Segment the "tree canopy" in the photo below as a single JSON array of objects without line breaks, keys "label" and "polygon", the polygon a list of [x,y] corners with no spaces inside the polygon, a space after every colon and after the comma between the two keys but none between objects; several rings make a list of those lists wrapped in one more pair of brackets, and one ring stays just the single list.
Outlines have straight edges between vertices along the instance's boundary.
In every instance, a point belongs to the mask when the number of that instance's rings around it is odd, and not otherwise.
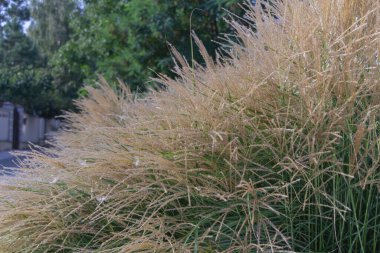
[{"label": "tree canopy", "polygon": [[[172,44],[189,61],[200,58],[193,49],[190,33],[193,29],[204,43],[207,50],[212,54],[216,51],[218,36],[229,31],[223,19],[228,14],[226,10],[237,13],[242,10],[239,6],[244,0],[129,0],[63,0],[4,0],[0,2],[1,24],[0,53],[1,62],[0,69],[0,99],[7,100],[24,105],[29,112],[50,117],[59,114],[64,110],[72,109],[72,100],[77,97],[83,84],[92,84],[99,74],[111,82],[118,79],[128,84],[133,91],[144,92],[151,86],[150,78],[158,73],[171,75],[172,61],[168,43]],[[25,28],[29,22],[29,28]]]},{"label": "tree canopy", "polygon": [[22,0],[16,1],[2,1],[0,4],[1,11],[0,42],[0,100],[9,100],[15,103],[23,105],[28,113],[50,117],[59,113],[60,107],[59,102],[54,100],[60,97],[54,95],[54,89],[51,85],[51,79],[44,66],[43,61],[30,37],[25,34],[24,27],[24,22],[29,20],[29,9],[26,1]]},{"label": "tree canopy", "polygon": [[61,48],[52,60],[52,64],[57,74],[61,76],[71,72],[75,77],[80,77],[87,82],[91,82],[98,74],[102,74],[108,79],[113,80],[119,78],[128,83],[133,90],[145,90],[148,85],[149,77],[157,73],[163,73],[170,74],[170,68],[172,61],[170,53],[166,42],[173,44],[187,59],[191,59],[190,34],[190,29],[194,30],[205,43],[207,49],[211,52],[215,50],[217,44],[211,41],[217,39],[219,34],[228,31],[222,17],[226,14],[221,8],[237,7],[237,1],[210,1],[192,0],[170,1],[142,0],[136,1],[112,0],[87,0],[81,13],[73,18],[71,25],[73,31],[71,39]]},{"label": "tree canopy", "polygon": [[30,5],[31,17],[32,17],[31,24],[28,31],[30,36],[38,47],[43,55],[50,56],[54,53],[69,40],[70,32],[70,18],[75,12],[77,6],[74,0],[47,0],[43,1],[37,0],[32,0]]}]

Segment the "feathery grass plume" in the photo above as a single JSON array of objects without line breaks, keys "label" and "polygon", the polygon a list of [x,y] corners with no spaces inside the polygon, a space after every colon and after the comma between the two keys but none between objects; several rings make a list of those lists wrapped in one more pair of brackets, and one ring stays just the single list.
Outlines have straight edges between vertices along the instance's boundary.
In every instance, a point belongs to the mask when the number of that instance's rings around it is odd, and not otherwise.
[{"label": "feathery grass plume", "polygon": [[237,32],[225,47],[225,56],[213,64],[199,40],[195,39],[208,65],[197,64],[194,70],[177,51],[176,80],[161,76],[158,81],[167,87],[166,91],[153,92],[144,98],[135,98],[126,90],[113,90],[101,79],[100,89],[88,88],[89,98],[77,102],[82,112],[78,114],[67,114],[69,126],[56,140],[54,147],[42,152],[32,150],[23,165],[25,174],[1,185],[0,226],[0,252],[296,252],[380,252],[380,246],[380,141],[380,82],[379,50],[380,8],[378,0],[283,0],[274,5],[247,6],[246,23],[230,21]]}]

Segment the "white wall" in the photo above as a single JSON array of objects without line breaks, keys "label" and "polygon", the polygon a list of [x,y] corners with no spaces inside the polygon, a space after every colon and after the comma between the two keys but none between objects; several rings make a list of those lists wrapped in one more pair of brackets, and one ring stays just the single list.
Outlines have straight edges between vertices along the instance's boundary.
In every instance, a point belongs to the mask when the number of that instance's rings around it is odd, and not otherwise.
[{"label": "white wall", "polygon": [[21,142],[33,142],[37,143],[43,140],[45,136],[45,119],[39,117],[26,114],[24,114],[22,119],[21,120]]},{"label": "white wall", "polygon": [[9,121],[10,116],[9,112],[5,110],[0,109],[0,141],[8,141],[9,139],[9,127],[10,119]]},{"label": "white wall", "polygon": [[[54,131],[58,130],[60,124],[60,120],[50,119],[46,119],[35,116],[29,115],[25,113],[22,107],[18,106],[17,109],[20,116],[20,120],[19,124],[20,128],[19,132],[20,144],[20,148],[24,148],[28,147],[29,142],[40,144],[45,140],[47,134],[52,135]],[[4,102],[0,108],[0,151],[12,149],[13,127],[13,115],[14,105],[8,102]]]}]

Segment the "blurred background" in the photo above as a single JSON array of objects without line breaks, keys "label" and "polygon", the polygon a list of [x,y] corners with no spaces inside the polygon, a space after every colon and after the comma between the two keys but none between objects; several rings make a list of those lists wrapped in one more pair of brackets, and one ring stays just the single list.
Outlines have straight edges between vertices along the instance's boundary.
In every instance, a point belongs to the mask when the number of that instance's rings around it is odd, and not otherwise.
[{"label": "blurred background", "polygon": [[73,100],[84,94],[83,84],[94,85],[99,75],[103,75],[111,83],[119,79],[123,81],[135,92],[144,92],[155,85],[149,78],[160,72],[173,77],[171,70],[173,64],[168,44],[172,44],[189,61],[201,59],[196,49],[192,51],[191,31],[193,30],[204,43],[210,54],[214,56],[223,35],[232,31],[224,20],[229,15],[242,13],[243,0],[60,0],[0,0],[0,151],[25,147],[28,142],[40,143],[47,133],[58,128],[60,123],[53,119],[65,110],[75,110]]}]

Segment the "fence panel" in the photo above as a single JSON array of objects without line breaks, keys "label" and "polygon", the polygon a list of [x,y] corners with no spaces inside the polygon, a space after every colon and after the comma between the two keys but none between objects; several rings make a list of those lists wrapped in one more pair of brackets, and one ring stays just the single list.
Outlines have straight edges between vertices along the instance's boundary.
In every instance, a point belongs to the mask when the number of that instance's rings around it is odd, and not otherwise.
[{"label": "fence panel", "polygon": [[8,111],[0,110],[0,141],[8,141],[9,139],[9,119],[10,115]]}]

